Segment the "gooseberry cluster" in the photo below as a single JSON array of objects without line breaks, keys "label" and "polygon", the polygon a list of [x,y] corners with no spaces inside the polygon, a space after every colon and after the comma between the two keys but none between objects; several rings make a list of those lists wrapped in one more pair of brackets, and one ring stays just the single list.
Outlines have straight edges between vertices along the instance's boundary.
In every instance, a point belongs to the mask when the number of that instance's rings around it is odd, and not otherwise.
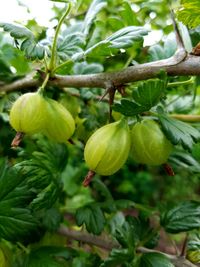
[{"label": "gooseberry cluster", "polygon": [[[167,139],[160,128],[158,123],[151,119],[146,119],[136,123],[130,131],[127,119],[123,118],[116,122],[110,123],[100,128],[91,135],[86,144],[84,152],[84,157],[87,165],[92,172],[102,175],[111,175],[118,171],[125,163],[129,155],[133,158],[136,162],[149,165],[160,165],[166,163],[167,160],[172,150],[172,144]],[[35,93],[27,93],[18,98],[13,105],[10,112],[10,125],[18,132],[29,134],[42,133],[50,139],[59,142],[65,142],[73,135],[75,128],[75,123],[73,118],[69,111],[61,104],[56,101],[49,98],[45,97],[39,91]]]},{"label": "gooseberry cluster", "polygon": [[10,123],[13,128],[18,132],[31,135],[37,133],[42,133],[48,137],[48,138],[57,142],[65,142],[73,135],[75,128],[75,123],[73,118],[69,111],[56,101],[51,99],[44,96],[38,92],[34,93],[27,93],[19,97],[14,103],[10,111]]}]

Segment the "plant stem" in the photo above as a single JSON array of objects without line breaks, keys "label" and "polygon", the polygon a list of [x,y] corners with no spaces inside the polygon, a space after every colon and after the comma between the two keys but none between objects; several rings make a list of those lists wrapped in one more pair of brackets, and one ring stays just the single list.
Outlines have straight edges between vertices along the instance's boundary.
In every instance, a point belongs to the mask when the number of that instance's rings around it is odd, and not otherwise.
[{"label": "plant stem", "polygon": [[168,88],[182,85],[186,85],[193,84],[195,79],[194,77],[191,77],[189,80],[176,82],[168,83],[167,88],[168,86]]},{"label": "plant stem", "polygon": [[42,84],[38,90],[38,93],[43,94],[45,88],[48,82],[50,75],[50,73],[47,73],[45,78]]},{"label": "plant stem", "polygon": [[59,69],[65,66],[66,66],[72,62],[74,62],[70,59],[68,59],[68,60],[54,68],[52,71],[52,73],[54,73]]},{"label": "plant stem", "polygon": [[67,9],[59,21],[57,26],[53,42],[51,53],[51,57],[49,66],[49,70],[52,75],[53,70],[55,67],[56,50],[58,36],[61,26],[64,21],[66,17],[69,13],[71,9],[71,3],[69,3]]}]

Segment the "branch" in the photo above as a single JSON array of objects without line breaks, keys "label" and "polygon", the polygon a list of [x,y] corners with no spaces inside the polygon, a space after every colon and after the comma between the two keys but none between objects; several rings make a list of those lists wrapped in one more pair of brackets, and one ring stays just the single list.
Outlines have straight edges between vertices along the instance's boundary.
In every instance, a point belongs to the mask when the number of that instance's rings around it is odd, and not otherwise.
[{"label": "branch", "polygon": [[[62,226],[58,229],[58,233],[67,237],[68,238],[85,243],[87,244],[96,246],[110,251],[114,248],[120,248],[120,246],[116,241],[110,240],[106,240],[101,237],[96,236],[88,233],[74,230],[72,230],[64,226]],[[138,253],[153,253],[151,252],[161,253],[165,255],[176,267],[195,267],[197,266],[193,264],[189,261],[183,257],[168,254],[160,252],[160,251],[149,249],[142,247],[140,247],[136,249]]]},{"label": "branch", "polygon": [[[182,48],[171,58],[129,67],[124,70],[113,72],[92,74],[80,75],[64,75],[66,76],[57,75],[49,81],[49,85],[54,85],[60,87],[74,87],[78,88],[83,87],[96,88],[94,87],[106,88],[108,83],[111,82],[116,86],[137,81],[144,80],[157,77],[157,76],[161,70],[166,71],[169,76],[178,76],[200,75],[200,57],[192,55],[185,56],[185,52]],[[0,92],[5,92],[19,90],[21,89],[39,86],[40,82],[39,80],[28,77],[22,79],[6,85],[0,87]]]}]

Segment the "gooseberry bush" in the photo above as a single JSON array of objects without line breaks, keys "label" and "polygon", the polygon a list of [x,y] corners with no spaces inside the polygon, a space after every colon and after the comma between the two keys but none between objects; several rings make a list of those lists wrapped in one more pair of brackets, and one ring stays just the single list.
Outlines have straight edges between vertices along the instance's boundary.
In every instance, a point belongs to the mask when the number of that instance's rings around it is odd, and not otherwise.
[{"label": "gooseberry bush", "polygon": [[199,197],[200,149],[200,47],[200,2],[196,0],[169,1],[165,0],[85,0],[48,0],[54,13],[49,28],[37,24],[35,19],[17,23],[0,22],[0,221],[0,267],[59,267],[63,266],[82,267],[191,267],[200,265],[200,201]]}]

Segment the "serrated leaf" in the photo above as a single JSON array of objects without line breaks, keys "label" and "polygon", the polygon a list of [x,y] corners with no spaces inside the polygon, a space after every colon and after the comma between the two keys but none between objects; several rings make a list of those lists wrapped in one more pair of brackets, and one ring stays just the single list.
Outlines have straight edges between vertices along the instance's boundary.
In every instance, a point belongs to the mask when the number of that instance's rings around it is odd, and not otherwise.
[{"label": "serrated leaf", "polygon": [[103,66],[101,64],[95,63],[90,63],[90,64],[86,62],[83,62],[79,63],[75,63],[73,70],[74,74],[78,75],[87,74],[98,73],[103,72]]},{"label": "serrated leaf", "polygon": [[105,39],[109,42],[110,42],[109,48],[115,48],[119,49],[123,48],[127,48],[132,46],[134,42],[141,41],[143,40],[143,36],[148,34],[148,32],[144,27],[134,26],[128,26],[124,28],[123,28],[118,31],[114,33],[110,36]]},{"label": "serrated leaf", "polygon": [[161,217],[161,224],[167,232],[172,233],[178,233],[200,228],[200,203],[196,201],[186,201],[179,204],[173,208],[163,213]]},{"label": "serrated leaf", "polygon": [[131,101],[127,99],[122,99],[120,104],[118,103],[114,104],[113,106],[113,110],[121,113],[126,116],[133,116],[145,111],[147,111],[146,107],[144,107],[140,105],[139,105],[133,101]]},{"label": "serrated leaf", "polygon": [[157,79],[153,79],[155,80],[149,80],[138,85],[140,86],[136,87],[138,88],[133,90],[132,95],[134,101],[142,106],[147,107],[147,109],[149,109],[154,106],[159,102],[161,97],[163,94],[166,87],[166,85],[165,81]]},{"label": "serrated leaf", "polygon": [[64,247],[52,246],[43,246],[45,247],[40,247],[33,250],[31,252],[27,257],[27,258],[24,265],[26,267],[52,267],[60,267],[65,266],[66,261],[72,259],[75,255],[76,257],[76,252],[72,249]]},{"label": "serrated leaf", "polygon": [[178,11],[177,14],[178,20],[182,22],[184,24],[191,28],[194,28],[200,25],[200,4],[199,0],[183,0],[182,3],[181,7]]},{"label": "serrated leaf", "polygon": [[73,34],[69,34],[63,38],[61,37],[59,38],[57,46],[57,52],[59,57],[64,61],[73,56],[71,55],[74,55],[83,51],[81,47],[84,43],[84,38],[83,34],[79,33],[71,33]]},{"label": "serrated leaf", "polygon": [[179,144],[183,146],[184,149],[191,150],[194,143],[197,142],[200,137],[200,132],[196,129],[190,125],[186,123],[167,116],[160,113],[159,118],[163,131],[169,140],[175,145]]},{"label": "serrated leaf", "polygon": [[0,237],[10,241],[14,241],[29,240],[33,234],[36,234],[37,228],[37,220],[31,213],[31,211],[28,207],[29,204],[34,197],[34,192],[28,188],[27,184],[22,175],[13,168],[8,169],[4,162],[1,166],[0,181]]},{"label": "serrated leaf", "polygon": [[187,249],[192,250],[199,250],[200,252],[200,231],[198,230],[194,232],[195,233],[190,234],[189,239],[187,243]]},{"label": "serrated leaf", "polygon": [[89,233],[94,233],[92,234],[98,235],[103,231],[105,223],[105,218],[103,213],[99,206],[94,204],[92,205],[92,204],[81,208],[77,210],[76,215],[76,221],[78,226],[85,224],[86,228]]},{"label": "serrated leaf", "polygon": [[83,25],[84,35],[87,36],[90,30],[91,26],[97,15],[107,4],[107,1],[105,0],[93,0],[89,8],[85,17]]},{"label": "serrated leaf", "polygon": [[25,52],[25,56],[30,59],[34,60],[35,59],[40,59],[40,60],[44,58],[45,56],[45,52],[46,50],[44,46],[40,44],[35,42],[34,39],[27,39],[23,41],[20,47],[21,50]]},{"label": "serrated leaf", "polygon": [[160,253],[146,253],[141,256],[139,264],[139,267],[174,267],[174,266],[166,256]]},{"label": "serrated leaf", "polygon": [[107,259],[99,266],[102,267],[116,267],[120,265],[121,264],[129,263],[133,260],[134,256],[134,255],[133,251],[126,249],[112,249],[112,250],[109,255]]},{"label": "serrated leaf", "polygon": [[125,49],[131,47],[132,47],[135,42],[140,42],[143,40],[143,36],[148,34],[148,32],[145,28],[137,26],[130,26],[123,28],[116,32],[111,35],[104,40],[87,49],[84,53],[79,56],[79,60],[80,59],[84,57],[110,56],[115,54],[118,53],[119,49]]},{"label": "serrated leaf", "polygon": [[4,30],[5,31],[9,32],[12,37],[17,39],[32,38],[30,39],[34,38],[34,36],[32,32],[27,28],[23,26],[17,24],[5,23],[1,22],[0,25]]}]

